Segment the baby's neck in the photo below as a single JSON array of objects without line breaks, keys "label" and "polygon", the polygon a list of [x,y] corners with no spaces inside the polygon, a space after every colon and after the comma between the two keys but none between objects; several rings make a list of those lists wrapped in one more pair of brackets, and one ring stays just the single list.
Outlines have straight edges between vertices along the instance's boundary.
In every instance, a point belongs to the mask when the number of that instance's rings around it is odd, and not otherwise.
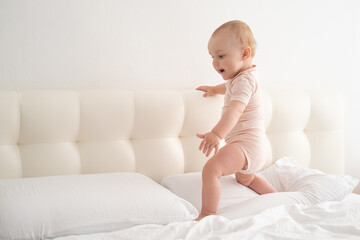
[{"label": "baby's neck", "polygon": [[244,61],[244,66],[240,72],[243,71],[247,70],[253,67],[254,66],[252,62],[253,58],[251,57],[252,58],[248,58],[248,59]]},{"label": "baby's neck", "polygon": [[240,73],[256,66],[251,64],[253,63],[250,63],[250,65],[247,65],[242,68],[239,72]]},{"label": "baby's neck", "polygon": [[250,60],[249,64],[244,65],[243,68],[241,68],[233,78],[233,79],[240,75],[241,73],[256,66],[257,65],[252,65],[252,63]]}]

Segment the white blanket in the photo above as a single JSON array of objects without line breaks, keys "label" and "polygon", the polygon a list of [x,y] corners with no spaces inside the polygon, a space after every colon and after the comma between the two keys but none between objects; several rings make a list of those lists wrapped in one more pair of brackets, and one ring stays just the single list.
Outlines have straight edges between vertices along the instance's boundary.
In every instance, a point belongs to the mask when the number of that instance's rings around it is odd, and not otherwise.
[{"label": "white blanket", "polygon": [[199,222],[192,221],[182,222],[176,222],[163,226],[164,225],[147,224],[108,233],[99,233],[87,235],[62,237],[55,240],[97,240],[142,239],[157,240],[184,239],[188,240],[213,239],[242,239],[246,240],[293,239],[354,239],[360,239],[360,203],[359,198],[353,198],[349,197],[342,202],[325,202],[314,206],[294,205],[274,207],[261,212],[255,215],[246,217],[229,220],[222,216],[210,216],[203,219]]}]

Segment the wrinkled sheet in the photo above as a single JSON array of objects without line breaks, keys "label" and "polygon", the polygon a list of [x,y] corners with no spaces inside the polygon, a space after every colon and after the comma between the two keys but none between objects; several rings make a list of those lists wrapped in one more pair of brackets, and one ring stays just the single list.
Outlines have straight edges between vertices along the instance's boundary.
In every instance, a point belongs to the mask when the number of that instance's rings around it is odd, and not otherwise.
[{"label": "wrinkled sheet", "polygon": [[111,240],[128,239],[134,240],[139,239],[159,240],[163,239],[167,240],[176,239],[196,240],[205,239],[230,239],[259,240],[308,239],[352,239],[360,240],[360,202],[359,198],[353,199],[346,199],[342,202],[326,202],[313,206],[295,205],[279,206],[270,208],[255,215],[230,220],[222,216],[209,216],[203,219],[199,222],[192,221],[180,222],[176,222],[163,226],[164,225],[147,224],[107,233],[98,233],[87,235],[71,236],[56,238],[56,240]]}]

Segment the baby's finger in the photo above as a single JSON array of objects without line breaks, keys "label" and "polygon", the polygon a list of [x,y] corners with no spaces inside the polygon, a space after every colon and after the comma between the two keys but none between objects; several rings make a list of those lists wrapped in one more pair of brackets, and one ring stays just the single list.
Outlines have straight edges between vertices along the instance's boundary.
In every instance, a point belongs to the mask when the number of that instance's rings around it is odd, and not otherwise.
[{"label": "baby's finger", "polygon": [[196,136],[203,139],[205,135],[203,134],[198,134],[197,132]]},{"label": "baby's finger", "polygon": [[208,149],[206,145],[205,145],[202,151],[204,154],[206,153],[207,149]]},{"label": "baby's finger", "polygon": [[205,140],[203,140],[200,145],[199,148],[200,152],[202,150],[205,144]]},{"label": "baby's finger", "polygon": [[204,152],[203,150],[204,154],[206,154],[206,152],[210,150],[210,152],[213,148],[214,147],[210,144],[212,143],[207,142],[204,148]]},{"label": "baby's finger", "polygon": [[213,147],[209,147],[208,152],[207,150],[206,157],[207,157],[211,154]]},{"label": "baby's finger", "polygon": [[200,86],[195,89],[198,90],[206,92],[207,90],[207,86]]},{"label": "baby's finger", "polygon": [[210,147],[212,145],[208,142],[207,142],[204,147],[203,152],[205,155],[206,153]]}]

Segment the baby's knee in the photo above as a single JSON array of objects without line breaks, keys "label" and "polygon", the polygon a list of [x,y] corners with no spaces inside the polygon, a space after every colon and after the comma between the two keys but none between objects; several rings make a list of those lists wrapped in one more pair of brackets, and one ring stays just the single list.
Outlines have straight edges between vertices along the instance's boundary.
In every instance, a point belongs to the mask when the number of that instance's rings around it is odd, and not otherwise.
[{"label": "baby's knee", "polygon": [[237,182],[247,187],[249,187],[253,181],[255,177],[255,175],[253,174],[243,174],[239,172],[238,172],[235,174]]},{"label": "baby's knee", "polygon": [[221,172],[219,171],[219,167],[213,162],[212,161],[208,161],[204,166],[202,172],[203,177],[212,176],[221,177]]}]

